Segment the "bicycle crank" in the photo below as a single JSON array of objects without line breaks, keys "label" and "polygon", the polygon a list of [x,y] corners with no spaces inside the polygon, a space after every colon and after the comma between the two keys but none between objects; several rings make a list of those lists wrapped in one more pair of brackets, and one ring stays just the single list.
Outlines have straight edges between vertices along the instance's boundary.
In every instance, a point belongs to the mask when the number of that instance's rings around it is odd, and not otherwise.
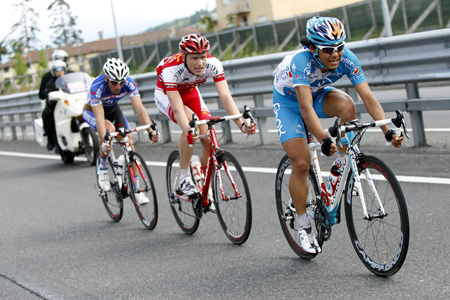
[{"label": "bicycle crank", "polygon": [[314,211],[315,221],[316,228],[318,233],[318,244],[322,247],[324,241],[330,240],[329,239],[331,235],[331,226],[326,224],[331,224],[330,216],[329,216],[328,212],[324,206],[323,205],[321,201],[318,201],[318,202]]}]

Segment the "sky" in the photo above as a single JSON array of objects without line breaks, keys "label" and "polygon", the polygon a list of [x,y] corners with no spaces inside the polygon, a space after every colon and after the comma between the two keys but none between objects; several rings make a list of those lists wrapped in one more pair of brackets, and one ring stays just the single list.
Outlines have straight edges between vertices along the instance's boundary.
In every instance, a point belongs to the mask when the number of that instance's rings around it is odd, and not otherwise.
[{"label": "sky", "polygon": [[[91,42],[99,39],[99,31],[103,31],[103,39],[115,38],[115,31],[111,3],[113,4],[118,36],[139,34],[148,29],[173,20],[189,16],[202,9],[213,10],[216,6],[216,0],[167,0],[163,1],[155,0],[65,0],[69,5],[73,16],[78,16],[76,28],[82,31],[82,37],[84,42]],[[33,9],[39,14],[38,22],[38,26],[41,31],[36,35],[41,42],[38,48],[42,48],[46,45],[51,44],[51,36],[52,32],[49,28],[51,25],[50,11],[46,11],[48,7],[54,0],[31,0]],[[19,3],[21,0],[10,0],[2,5],[2,9],[0,23],[0,41],[9,33],[12,26],[20,19],[20,15],[11,4],[15,3]]]}]

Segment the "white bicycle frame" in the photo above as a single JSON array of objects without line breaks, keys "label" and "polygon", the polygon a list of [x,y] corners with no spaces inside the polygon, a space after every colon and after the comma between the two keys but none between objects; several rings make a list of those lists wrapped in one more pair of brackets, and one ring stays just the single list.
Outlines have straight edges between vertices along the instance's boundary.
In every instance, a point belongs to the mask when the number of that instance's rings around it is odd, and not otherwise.
[{"label": "white bicycle frame", "polygon": [[[351,169],[351,175],[354,179],[354,191],[358,193],[363,211],[364,219],[370,220],[372,217],[368,215],[365,198],[361,185],[361,177],[358,171],[355,155],[360,153],[359,148],[356,143],[348,143],[349,138],[346,132],[345,136],[347,140],[342,144],[348,145],[345,156],[346,165],[344,165],[344,169],[338,181],[336,188],[336,192],[331,196],[330,201],[329,211],[332,211],[339,203],[344,191],[345,184],[350,173],[350,167]],[[320,189],[323,182],[317,151],[321,151],[321,143],[308,143],[311,158],[311,162],[320,193]],[[386,213],[373,181],[372,173],[366,168],[363,172],[364,177],[367,181],[374,197],[377,201],[382,215],[386,215]],[[392,124],[391,118],[383,120],[375,121],[375,127]],[[345,131],[346,129],[356,128],[352,125],[347,125],[345,126],[341,126],[341,131]],[[399,133],[400,128],[397,128],[397,135],[400,136]],[[317,200],[321,201],[321,197],[319,195]]]}]

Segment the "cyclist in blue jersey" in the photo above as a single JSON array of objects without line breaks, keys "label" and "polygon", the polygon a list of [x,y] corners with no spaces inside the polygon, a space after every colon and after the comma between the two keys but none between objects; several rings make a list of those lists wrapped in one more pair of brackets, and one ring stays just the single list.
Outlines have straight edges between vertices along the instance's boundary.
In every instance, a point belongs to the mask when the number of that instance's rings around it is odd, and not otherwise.
[{"label": "cyclist in blue jersey", "polygon": [[[92,128],[98,132],[101,146],[99,170],[98,168],[99,187],[105,191],[111,190],[107,168],[108,168],[106,159],[110,149],[109,143],[104,143],[104,136],[108,129],[113,132],[120,128],[130,128],[126,118],[120,108],[118,103],[127,93],[142,125],[152,124],[150,118],[146,110],[143,105],[139,92],[133,79],[129,75],[129,69],[127,65],[119,59],[109,57],[103,67],[104,75],[99,76],[94,79],[88,91],[83,111],[83,118]],[[136,199],[140,205],[150,202],[143,193],[136,193]],[[158,133],[149,128],[148,131],[150,140],[157,143],[159,139]],[[130,138],[131,145],[134,151],[134,146]]]},{"label": "cyclist in blue jersey", "polygon": [[[374,120],[385,119],[384,111],[369,86],[362,70],[360,62],[351,50],[345,47],[345,41],[346,35],[344,26],[338,18],[324,17],[313,17],[307,21],[307,36],[301,39],[302,48],[291,55],[285,57],[274,72],[273,108],[278,134],[284,149],[291,161],[292,171],[289,182],[290,194],[298,216],[300,241],[304,251],[315,254],[322,252],[311,228],[310,220],[306,217],[307,178],[311,160],[307,146],[303,119],[309,129],[322,145],[322,151],[325,155],[330,156],[337,152],[337,157],[334,164],[341,169],[345,163],[344,154],[347,148],[338,148],[328,136],[321,124],[319,118],[340,117],[342,124],[356,118],[356,109],[352,98],[344,92],[329,86],[345,75],[349,78],[362,100],[368,112]],[[404,137],[398,137],[386,126],[381,127],[387,141],[391,142],[396,147],[400,147]],[[336,212],[330,212],[331,223],[336,223]]]}]

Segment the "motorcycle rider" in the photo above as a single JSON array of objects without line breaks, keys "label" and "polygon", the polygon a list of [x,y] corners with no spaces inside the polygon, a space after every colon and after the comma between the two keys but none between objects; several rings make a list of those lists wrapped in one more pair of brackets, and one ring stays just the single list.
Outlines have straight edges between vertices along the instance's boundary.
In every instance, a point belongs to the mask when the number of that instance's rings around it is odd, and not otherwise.
[{"label": "motorcycle rider", "polygon": [[52,62],[50,72],[51,77],[47,82],[44,88],[44,93],[46,101],[46,105],[42,113],[43,126],[47,137],[47,150],[50,151],[56,147],[55,152],[59,154],[61,150],[57,143],[55,123],[54,116],[54,110],[57,102],[49,102],[48,98],[48,94],[53,91],[57,90],[55,85],[56,79],[66,74],[67,69],[66,63],[62,60],[56,60]]},{"label": "motorcycle rider", "polygon": [[[108,58],[103,67],[104,74],[99,76],[94,79],[88,91],[83,111],[83,118],[92,128],[98,132],[100,143],[102,145],[100,153],[100,163],[97,171],[98,175],[98,184],[103,191],[107,191],[111,189],[107,168],[108,168],[107,157],[110,150],[110,145],[105,143],[104,136],[108,129],[113,132],[122,127],[129,128],[129,124],[118,103],[127,93],[142,125],[152,124],[150,118],[146,110],[143,105],[139,92],[133,79],[129,75],[129,68],[122,60],[115,58]],[[142,193],[135,193],[136,201],[141,205],[145,204],[149,202],[148,198]],[[158,133],[149,128],[148,131],[149,137],[152,142],[158,142],[159,138]],[[134,151],[134,146],[130,138],[131,147]],[[134,176],[138,180],[139,176]]]}]

